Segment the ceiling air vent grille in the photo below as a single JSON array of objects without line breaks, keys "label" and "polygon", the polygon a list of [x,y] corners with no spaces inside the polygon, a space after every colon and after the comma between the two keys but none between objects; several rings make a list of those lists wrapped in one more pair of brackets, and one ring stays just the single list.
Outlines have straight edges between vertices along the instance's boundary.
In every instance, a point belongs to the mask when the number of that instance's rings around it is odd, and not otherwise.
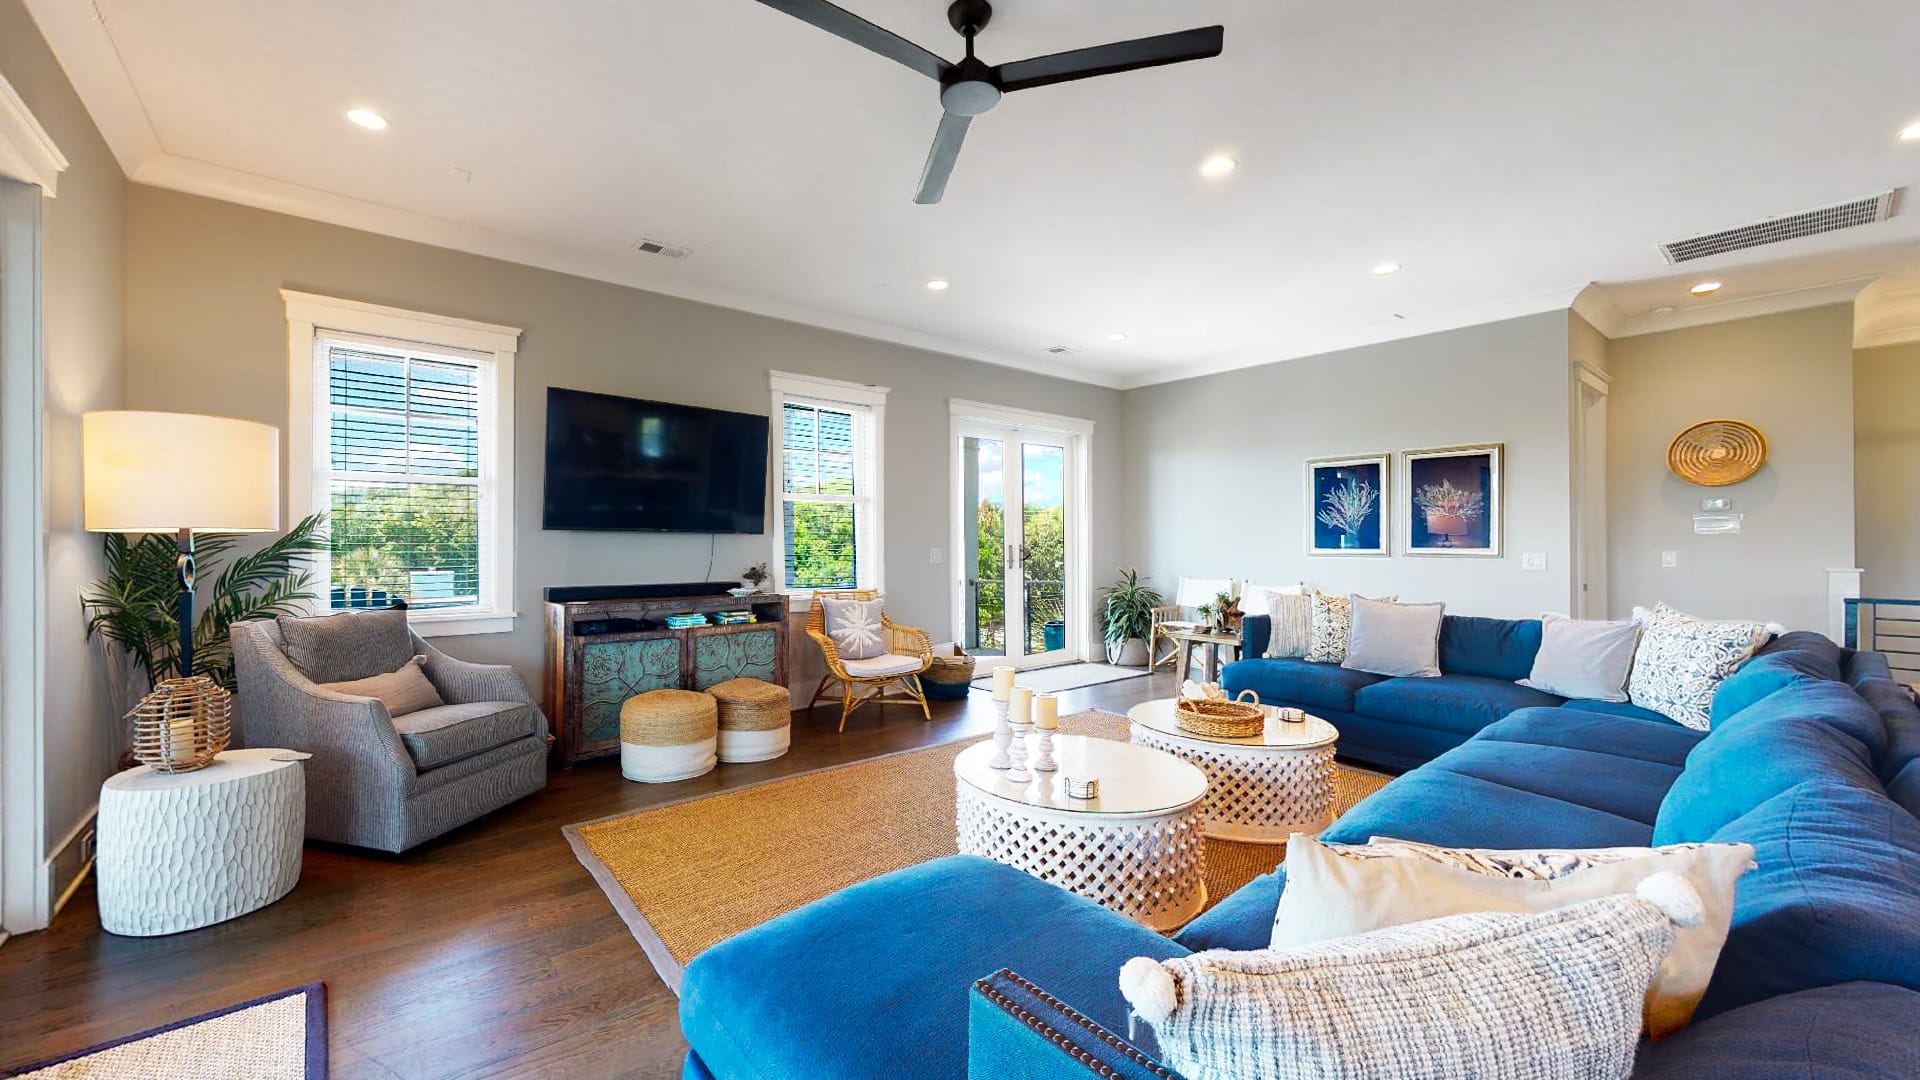
[{"label": "ceiling air vent grille", "polygon": [[686,258],[690,253],[690,249],[656,240],[647,238],[643,238],[635,244],[635,249],[643,253],[676,260]]},{"label": "ceiling air vent grille", "polygon": [[1851,201],[1661,244],[1662,252],[1670,263],[1679,264],[1723,254],[1887,220],[1894,215],[1899,188]]}]

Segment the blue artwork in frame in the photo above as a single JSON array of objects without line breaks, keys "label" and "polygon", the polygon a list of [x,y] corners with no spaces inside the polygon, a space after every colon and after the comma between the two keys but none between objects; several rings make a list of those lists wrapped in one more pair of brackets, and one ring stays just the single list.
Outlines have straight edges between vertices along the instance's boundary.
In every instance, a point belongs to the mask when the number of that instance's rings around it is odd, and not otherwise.
[{"label": "blue artwork in frame", "polygon": [[1387,555],[1390,535],[1387,520],[1390,504],[1388,494],[1390,454],[1379,454],[1350,457],[1310,459],[1306,464],[1308,555]]},{"label": "blue artwork in frame", "polygon": [[1502,550],[1503,516],[1503,444],[1494,443],[1404,452],[1405,511],[1408,523],[1407,554],[1427,556],[1468,556],[1499,557]]}]

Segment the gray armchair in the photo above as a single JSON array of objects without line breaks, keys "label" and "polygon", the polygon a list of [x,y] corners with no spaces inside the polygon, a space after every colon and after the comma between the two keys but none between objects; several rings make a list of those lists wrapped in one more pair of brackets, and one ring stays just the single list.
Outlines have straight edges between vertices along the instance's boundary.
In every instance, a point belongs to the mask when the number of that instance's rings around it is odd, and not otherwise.
[{"label": "gray armchair", "polygon": [[[238,686],[238,740],[245,745],[307,751],[307,837],[399,853],[545,787],[548,724],[520,677],[511,667],[468,663],[450,657],[404,629],[404,612],[396,612],[398,627],[370,612],[322,617],[370,621],[340,625],[356,632],[328,643],[329,655],[303,657],[309,670],[330,682],[393,670],[415,655],[425,656],[424,672],[446,704],[394,718],[380,699],[343,694],[319,685],[289,658],[285,637],[276,621],[239,622],[230,629]],[[339,667],[366,669],[360,674],[328,674],[323,666]]]}]

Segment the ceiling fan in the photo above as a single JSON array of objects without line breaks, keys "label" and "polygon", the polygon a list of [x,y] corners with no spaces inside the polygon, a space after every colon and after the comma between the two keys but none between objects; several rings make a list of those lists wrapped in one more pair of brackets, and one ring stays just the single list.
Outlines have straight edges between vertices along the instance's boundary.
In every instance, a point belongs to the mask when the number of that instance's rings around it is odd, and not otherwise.
[{"label": "ceiling fan", "polygon": [[991,111],[1005,93],[1079,79],[1217,56],[1223,50],[1223,27],[1218,25],[1085,48],[992,66],[974,56],[975,38],[991,19],[992,5],[986,0],[954,0],[947,10],[949,24],[965,38],[966,56],[956,64],[825,0],[759,0],[759,2],[895,61],[938,81],[943,111],[914,201],[924,205],[940,202],[972,117]]}]

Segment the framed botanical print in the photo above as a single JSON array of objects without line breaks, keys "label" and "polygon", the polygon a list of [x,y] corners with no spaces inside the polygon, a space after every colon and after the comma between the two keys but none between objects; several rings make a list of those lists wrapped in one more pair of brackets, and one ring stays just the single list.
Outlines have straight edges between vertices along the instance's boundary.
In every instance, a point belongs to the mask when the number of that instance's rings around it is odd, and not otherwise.
[{"label": "framed botanical print", "polygon": [[1494,557],[1501,556],[1504,520],[1503,493],[1503,443],[1402,451],[1404,492],[1402,507],[1406,522],[1406,554],[1422,556],[1473,556]]},{"label": "framed botanical print", "polygon": [[1360,555],[1387,556],[1391,534],[1388,526],[1390,453],[1350,457],[1310,459],[1306,463],[1307,533],[1308,555]]}]

